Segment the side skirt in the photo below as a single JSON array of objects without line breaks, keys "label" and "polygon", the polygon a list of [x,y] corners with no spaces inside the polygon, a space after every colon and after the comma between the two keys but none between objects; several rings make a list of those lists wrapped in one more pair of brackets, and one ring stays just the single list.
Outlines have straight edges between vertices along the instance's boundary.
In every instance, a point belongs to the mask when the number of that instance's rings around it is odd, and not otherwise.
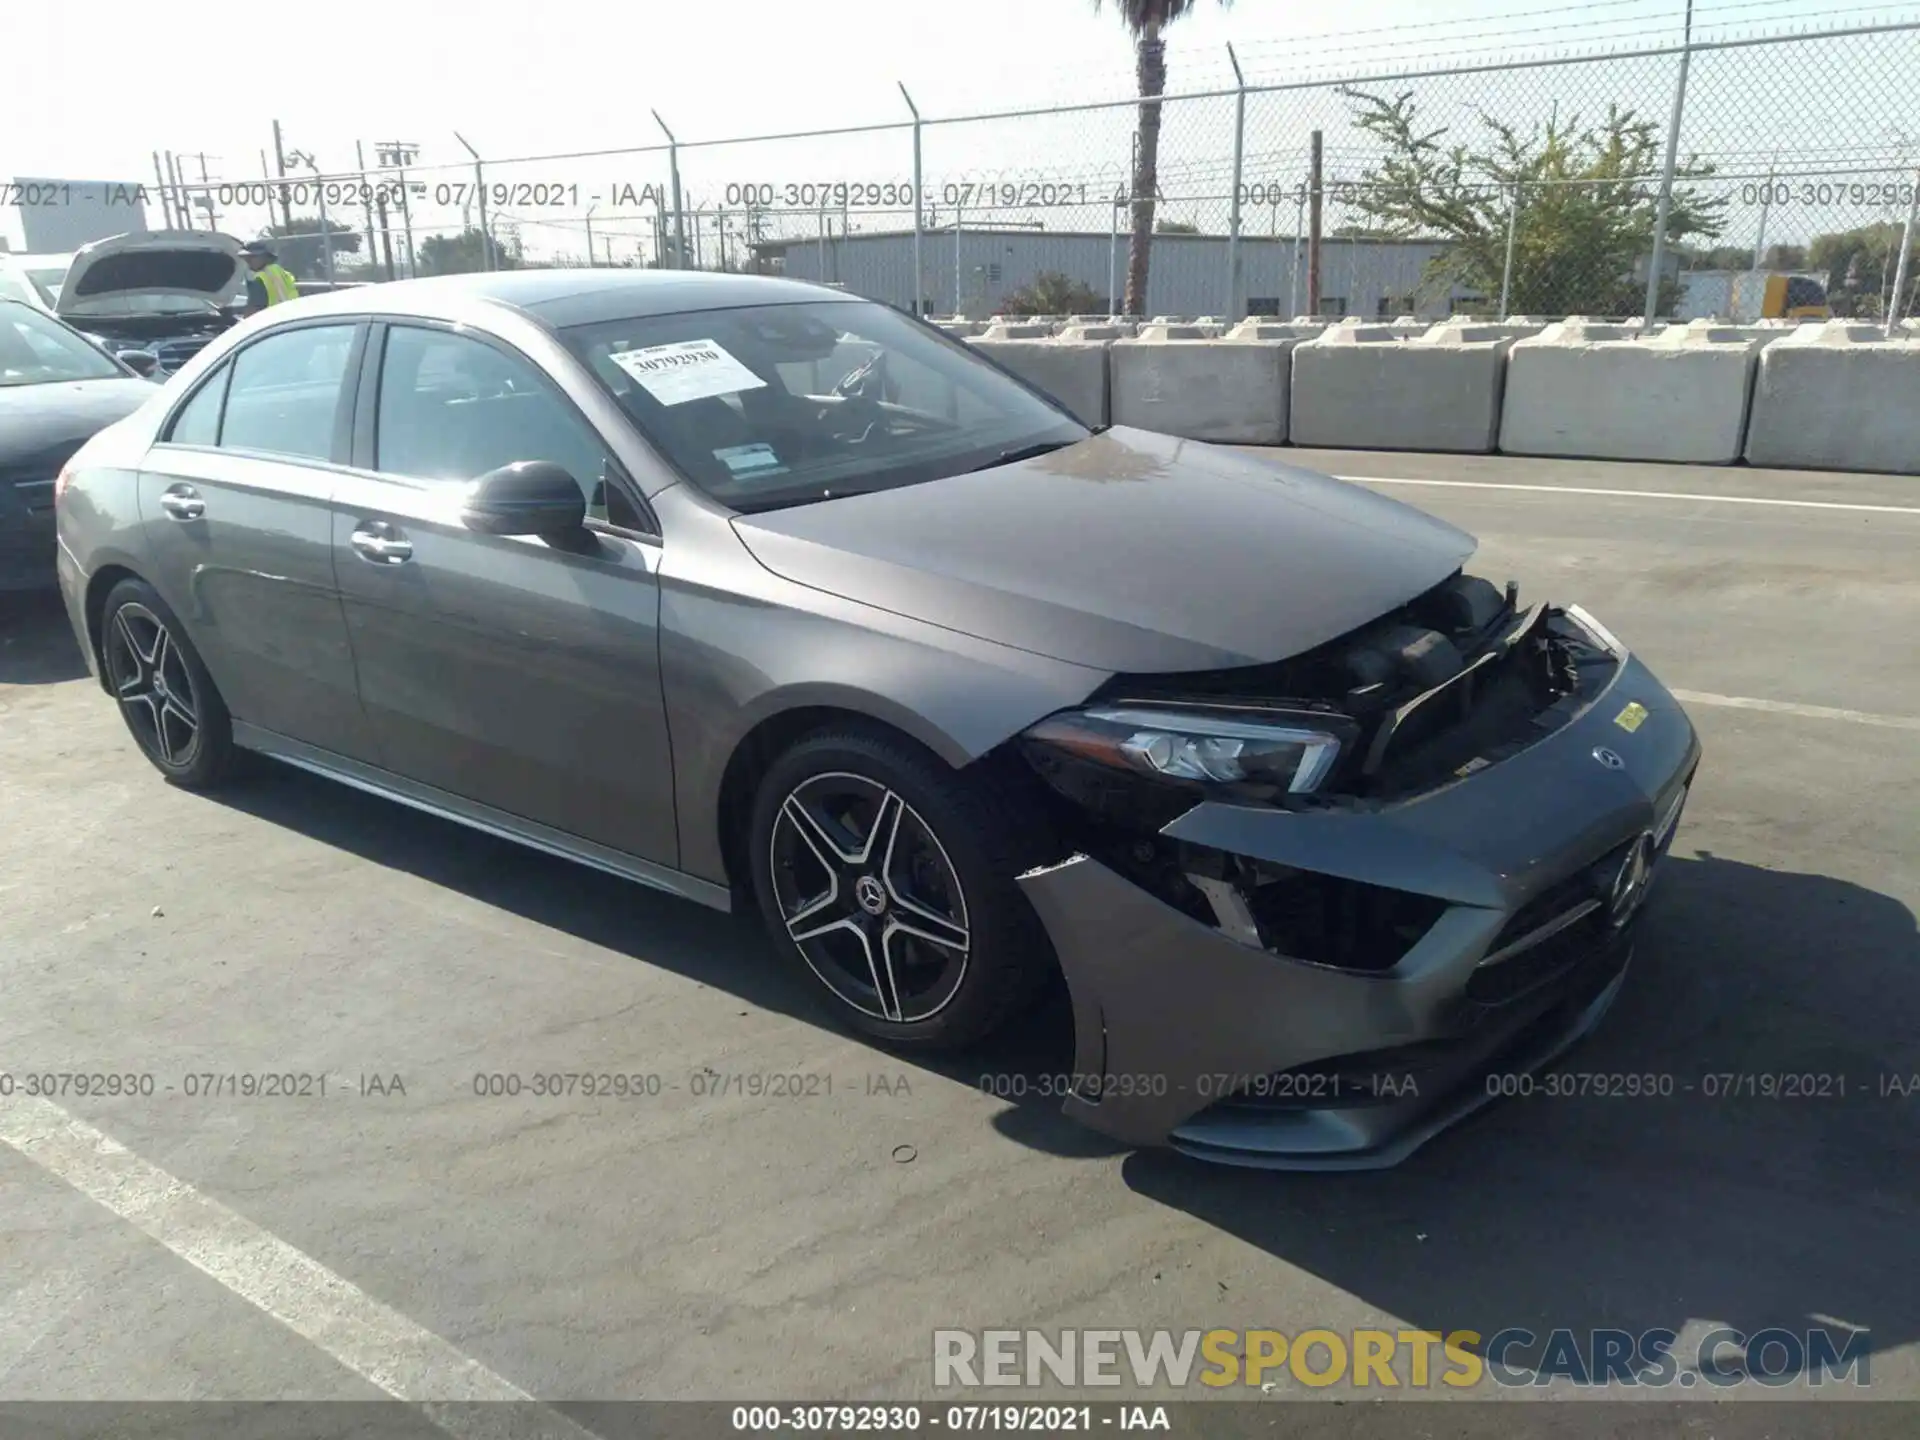
[{"label": "side skirt", "polygon": [[235,745],[415,809],[726,912],[733,910],[730,889],[685,873],[471,801],[236,719],[231,725]]}]

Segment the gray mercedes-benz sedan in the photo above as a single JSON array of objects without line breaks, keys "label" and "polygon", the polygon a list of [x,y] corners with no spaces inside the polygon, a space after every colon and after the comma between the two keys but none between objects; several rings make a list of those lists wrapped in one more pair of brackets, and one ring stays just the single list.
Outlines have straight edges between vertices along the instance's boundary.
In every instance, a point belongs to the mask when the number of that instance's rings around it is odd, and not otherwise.
[{"label": "gray mercedes-benz sedan", "polygon": [[1399,502],[1268,459],[1130,429],[1096,431],[963,344],[892,308],[773,278],[571,269],[415,280],[273,306],[198,352],[151,403],[87,443],[57,484],[59,582],[90,665],[149,760],[178,785],[212,786],[252,751],[710,905],[757,907],[776,946],[846,1024],[896,1048],[968,1046],[1063,977],[1076,1029],[1073,1073],[1038,1080],[1079,1120],[1121,1139],[1244,1164],[1323,1169],[1388,1165],[1592,1028],[1623,983],[1642,900],[1676,827],[1701,749],[1678,703],[1595,618],[1468,574],[1472,538]]}]

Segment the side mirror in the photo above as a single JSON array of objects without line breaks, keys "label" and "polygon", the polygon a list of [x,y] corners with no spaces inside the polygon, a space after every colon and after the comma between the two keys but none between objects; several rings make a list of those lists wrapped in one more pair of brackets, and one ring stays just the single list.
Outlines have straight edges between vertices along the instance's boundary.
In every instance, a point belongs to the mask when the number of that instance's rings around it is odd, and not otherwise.
[{"label": "side mirror", "polygon": [[159,357],[150,350],[136,349],[117,352],[117,357],[130,368],[143,377],[152,378],[159,369]]},{"label": "side mirror", "polygon": [[518,461],[491,471],[473,481],[463,505],[462,520],[467,528],[479,533],[502,536],[557,536],[582,530],[586,515],[583,493],[575,478],[562,466],[552,461]]}]

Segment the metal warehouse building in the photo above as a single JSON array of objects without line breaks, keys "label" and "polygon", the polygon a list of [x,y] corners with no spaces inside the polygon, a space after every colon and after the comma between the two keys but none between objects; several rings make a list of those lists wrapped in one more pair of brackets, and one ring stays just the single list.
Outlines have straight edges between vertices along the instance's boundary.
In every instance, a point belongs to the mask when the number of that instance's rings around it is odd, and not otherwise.
[{"label": "metal warehouse building", "polygon": [[[923,295],[927,314],[995,313],[1006,296],[1030,285],[1041,272],[1060,272],[1109,300],[1125,285],[1128,239],[1125,233],[1049,231],[1025,228],[954,230],[950,227],[922,232]],[[1463,291],[1416,300],[1425,266],[1443,247],[1435,241],[1331,238],[1322,241],[1321,313],[1330,316],[1388,317],[1408,313],[1439,317],[1478,297]],[[888,231],[760,241],[753,248],[764,268],[793,278],[838,284],[858,294],[909,309],[913,298],[913,232]],[[1226,237],[1209,235],[1156,234],[1153,247],[1146,314],[1190,315],[1223,314],[1228,307]],[[1305,310],[1307,291],[1307,242],[1291,236],[1243,236],[1240,243],[1247,311],[1254,314],[1293,315]]]}]

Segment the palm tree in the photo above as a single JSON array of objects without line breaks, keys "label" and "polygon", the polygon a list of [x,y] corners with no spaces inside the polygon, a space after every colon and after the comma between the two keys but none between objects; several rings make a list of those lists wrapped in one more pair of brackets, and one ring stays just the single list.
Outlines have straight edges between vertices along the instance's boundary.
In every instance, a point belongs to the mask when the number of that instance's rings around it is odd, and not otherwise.
[{"label": "palm tree", "polygon": [[[1164,29],[1196,8],[1201,0],[1112,0],[1135,43],[1139,103],[1132,190],[1131,234],[1124,309],[1125,314],[1145,315],[1157,185],[1157,156],[1161,116],[1160,98],[1164,92],[1166,76]],[[1096,11],[1103,9],[1107,0],[1093,0]],[[1219,0],[1224,7],[1232,0]]]}]

